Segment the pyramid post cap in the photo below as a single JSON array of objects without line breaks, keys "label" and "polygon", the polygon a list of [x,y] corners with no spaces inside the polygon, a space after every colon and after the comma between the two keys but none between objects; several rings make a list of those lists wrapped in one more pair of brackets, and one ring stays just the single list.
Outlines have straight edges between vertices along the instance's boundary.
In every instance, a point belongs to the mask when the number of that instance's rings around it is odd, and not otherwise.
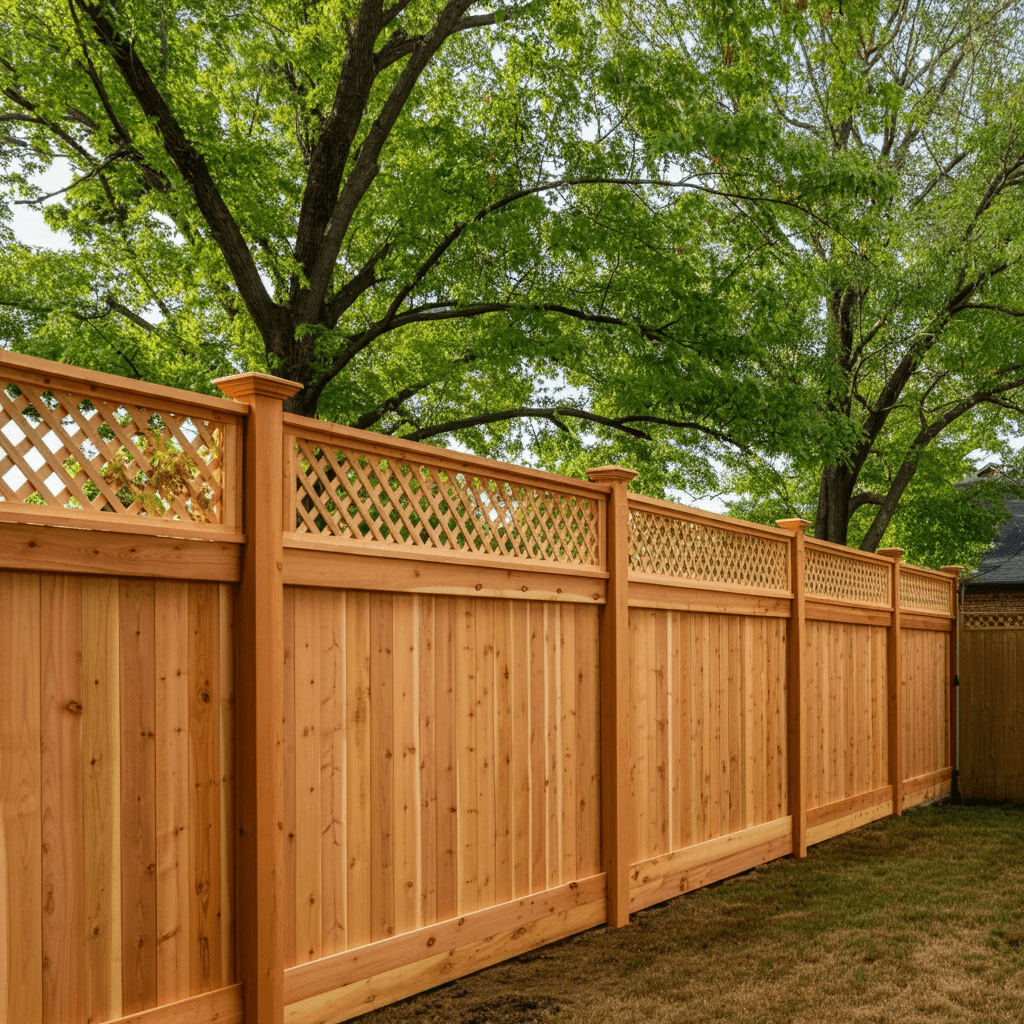
[{"label": "pyramid post cap", "polygon": [[213,383],[227,396],[241,402],[251,402],[256,397],[270,397],[284,401],[303,389],[304,385],[298,382],[268,374],[256,372],[247,372],[215,379]]}]

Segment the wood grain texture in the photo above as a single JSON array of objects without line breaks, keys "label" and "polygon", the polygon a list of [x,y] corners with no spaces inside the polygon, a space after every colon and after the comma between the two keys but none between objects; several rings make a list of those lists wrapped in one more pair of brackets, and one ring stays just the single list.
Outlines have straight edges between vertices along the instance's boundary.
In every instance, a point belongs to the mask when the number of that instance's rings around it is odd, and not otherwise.
[{"label": "wood grain texture", "polygon": [[76,576],[42,575],[40,583],[39,622],[48,624],[48,638],[42,649],[41,762],[42,806],[42,879],[43,893],[42,942],[43,972],[42,1019],[78,1022],[85,1019],[84,981],[81,958],[85,928],[82,895],[84,885],[82,783],[81,581]]},{"label": "wood grain texture", "polygon": [[39,574],[4,572],[0,574],[0,799],[2,855],[6,870],[0,881],[5,912],[4,968],[0,978],[0,1006],[8,1020],[36,1024],[43,1023],[42,922],[42,879],[41,740],[40,579]]}]

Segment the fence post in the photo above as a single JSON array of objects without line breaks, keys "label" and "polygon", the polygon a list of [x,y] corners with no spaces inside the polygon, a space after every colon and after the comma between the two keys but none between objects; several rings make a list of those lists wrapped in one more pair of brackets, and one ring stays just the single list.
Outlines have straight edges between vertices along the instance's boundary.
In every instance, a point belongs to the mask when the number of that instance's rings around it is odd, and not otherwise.
[{"label": "fence post", "polygon": [[891,620],[887,641],[887,682],[889,773],[892,790],[893,814],[902,815],[903,785],[903,717],[901,700],[902,662],[901,656],[900,563],[905,549],[897,548],[878,549],[877,554],[892,558],[891,581]]},{"label": "fence post", "polygon": [[283,816],[283,514],[282,501],[283,449],[282,402],[302,388],[300,384],[259,373],[243,373],[214,381],[224,394],[251,407],[245,426],[243,504],[243,522],[247,537],[235,616],[235,753],[236,861],[236,938],[239,979],[243,984],[244,1024],[282,1024],[284,1013],[284,966],[281,936],[283,847],[280,826]]},{"label": "fence post", "polygon": [[964,571],[964,567],[957,565],[940,566],[940,571],[951,576],[952,598],[951,603],[954,619],[950,643],[949,688],[949,764],[953,767],[952,795],[955,800],[959,797],[958,734],[959,730],[958,697],[958,666],[961,622],[958,595],[958,582],[960,574]]},{"label": "fence post", "polygon": [[777,520],[777,527],[794,531],[791,548],[790,581],[793,597],[789,623],[787,681],[787,727],[788,795],[789,811],[792,817],[793,855],[799,859],[807,856],[807,789],[806,770],[807,746],[805,709],[807,700],[806,659],[807,642],[805,594],[805,530],[811,523],[801,518]]},{"label": "fence post", "polygon": [[600,705],[602,862],[607,876],[607,918],[609,926],[618,927],[629,924],[629,720],[628,580],[630,531],[627,484],[639,474],[632,470],[613,465],[588,470],[589,480],[609,484],[605,542],[606,564],[609,573],[606,603],[601,615],[600,638]]}]

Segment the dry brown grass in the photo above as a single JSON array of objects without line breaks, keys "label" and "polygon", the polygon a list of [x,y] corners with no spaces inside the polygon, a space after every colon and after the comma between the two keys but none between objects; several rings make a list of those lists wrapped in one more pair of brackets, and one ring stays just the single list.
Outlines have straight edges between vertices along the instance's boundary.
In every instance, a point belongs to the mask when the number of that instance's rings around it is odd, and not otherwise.
[{"label": "dry brown grass", "polygon": [[1024,1018],[1024,807],[944,806],[911,811],[899,819],[886,819],[812,848],[806,861],[782,860],[634,915],[630,928],[592,930],[362,1017],[364,1024],[704,1024],[822,1024],[835,1021],[880,1024],[1017,1024]]}]

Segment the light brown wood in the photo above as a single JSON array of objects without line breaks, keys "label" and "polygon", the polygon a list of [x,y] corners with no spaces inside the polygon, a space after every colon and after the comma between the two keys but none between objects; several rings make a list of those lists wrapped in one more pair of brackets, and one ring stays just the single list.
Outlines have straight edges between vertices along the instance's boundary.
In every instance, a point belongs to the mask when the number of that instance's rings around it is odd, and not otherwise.
[{"label": "light brown wood", "polygon": [[953,767],[948,767],[913,778],[905,780],[903,789],[904,809],[940,799],[950,794],[952,786]]},{"label": "light brown wood", "polygon": [[0,568],[30,570],[40,572],[62,572],[104,575],[172,578],[234,582],[240,578],[241,547],[235,539],[206,541],[79,529],[63,529],[45,525],[0,523],[4,539],[0,547]]},{"label": "light brown wood", "polygon": [[858,607],[847,607],[829,603],[825,603],[815,599],[807,599],[806,604],[806,617],[808,621],[812,621],[859,624],[877,626],[889,626],[891,619],[891,612]]},{"label": "light brown wood", "polygon": [[890,788],[885,799],[874,805],[860,809],[845,816],[816,824],[808,829],[808,844],[812,845],[852,830],[870,822],[889,815],[893,813]]},{"label": "light brown wood", "polygon": [[842,799],[826,805],[813,808],[808,811],[808,824],[809,828],[841,818],[846,817],[855,812],[881,804],[887,801],[891,804],[891,787],[885,786]]},{"label": "light brown wood", "polygon": [[659,857],[649,859],[632,867],[630,889],[630,910],[639,910],[782,856],[792,852],[793,825],[787,816],[752,828],[735,832]]},{"label": "light brown wood", "polygon": [[37,574],[0,572],[0,819],[0,843],[4,844],[0,857],[7,867],[0,879],[1,924],[5,926],[5,940],[0,946],[6,958],[0,978],[0,1009],[8,1021],[43,1024],[42,927],[42,870],[40,860],[42,825],[41,790],[41,751],[40,578]]},{"label": "light brown wood", "polygon": [[22,381],[44,387],[65,387],[78,393],[116,400],[138,398],[150,400],[169,411],[188,413],[195,412],[215,412],[218,418],[234,421],[245,413],[233,402],[165,386],[6,351],[0,351],[0,373],[9,374],[9,379],[15,382]]},{"label": "light brown wood", "polygon": [[599,604],[605,601],[606,573],[584,567],[536,566],[521,562],[509,567],[510,559],[471,558],[442,551],[426,552],[390,549],[365,543],[297,538],[288,538],[285,550],[285,583],[298,585],[476,597],[496,597],[505,599],[559,601]]},{"label": "light brown wood", "polygon": [[799,859],[807,855],[808,760],[807,691],[808,684],[806,603],[805,588],[807,540],[803,531],[810,525],[806,520],[779,520],[780,527],[792,530],[791,565],[790,572],[794,595],[790,620],[788,624],[787,715],[788,812],[793,827],[792,852]]},{"label": "light brown wood", "polygon": [[892,800],[893,814],[901,815],[903,807],[903,796],[902,791],[905,768],[903,709],[902,641],[901,636],[900,563],[903,553],[901,548],[880,549],[879,554],[888,556],[892,561],[890,589],[892,600],[892,618],[888,633],[887,651],[888,723],[888,748],[890,780],[893,792]]},{"label": "light brown wood", "polygon": [[609,572],[607,599],[601,622],[601,784],[602,816],[602,864],[608,883],[607,902],[609,926],[619,927],[629,923],[628,867],[629,861],[629,842],[626,820],[629,792],[628,740],[630,725],[628,698],[629,649],[626,637],[629,617],[629,501],[627,485],[637,474],[632,470],[616,467],[604,467],[589,471],[589,479],[608,486],[607,537],[607,568]]},{"label": "light brown wood", "polygon": [[687,582],[663,578],[654,583],[653,578],[632,576],[629,585],[629,608],[647,607],[718,614],[731,614],[786,618],[790,615],[791,600],[785,597],[752,594],[738,590],[734,592],[723,592],[691,585]]},{"label": "light brown wood", "polygon": [[242,986],[238,984],[157,1007],[149,1010],[110,1020],[106,1024],[244,1024]]},{"label": "light brown wood", "polygon": [[244,457],[243,522],[247,536],[235,622],[237,658],[235,684],[235,802],[237,821],[237,882],[240,893],[259,894],[259,899],[241,899],[237,905],[237,962],[244,993],[246,1024],[281,1024],[283,1013],[283,946],[280,924],[283,907],[281,822],[283,806],[282,668],[283,630],[283,511],[278,501],[265,498],[279,494],[283,470],[282,400],[301,386],[257,374],[243,374],[214,382],[231,398],[249,404]]},{"label": "light brown wood", "polygon": [[357,955],[290,969],[286,976],[288,998],[285,1020],[291,1024],[322,1024],[345,1019],[403,997],[600,923],[605,916],[604,879],[599,876],[516,902],[478,912],[437,929],[425,929],[368,947]]},{"label": "light brown wood", "polygon": [[122,1012],[131,1014],[157,1005],[157,947],[156,752],[156,633],[154,583],[150,580],[125,579],[119,584],[120,661],[121,855],[122,929]]},{"label": "light brown wood", "polygon": [[[80,579],[71,575],[43,575],[40,580],[39,621],[47,626],[48,635],[41,653],[41,735],[42,965],[42,1017],[43,1021],[84,1021],[84,992],[81,956],[85,929],[83,908],[82,735],[82,683],[79,661],[81,654],[81,602]],[[7,957],[0,947],[0,972],[6,971]],[[0,691],[8,693],[9,680],[1,680]],[[0,614],[6,615],[4,601],[0,595]],[[0,933],[7,935],[5,923],[0,919]],[[7,874],[0,868],[0,879]]]}]

